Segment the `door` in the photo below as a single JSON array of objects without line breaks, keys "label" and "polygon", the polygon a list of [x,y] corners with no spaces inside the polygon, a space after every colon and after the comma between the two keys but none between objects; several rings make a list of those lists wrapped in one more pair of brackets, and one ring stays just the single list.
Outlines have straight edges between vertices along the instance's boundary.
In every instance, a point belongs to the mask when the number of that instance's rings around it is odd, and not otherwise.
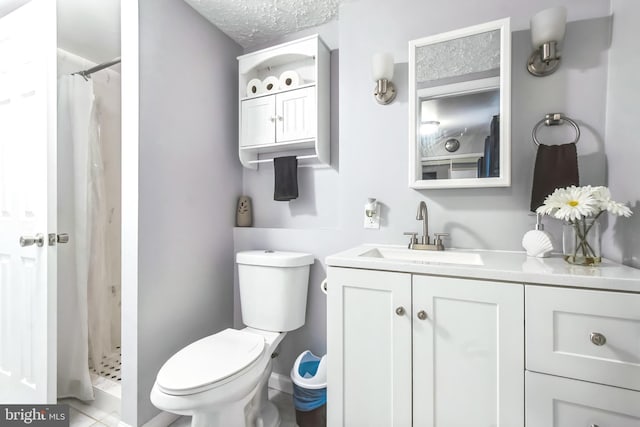
[{"label": "door", "polygon": [[277,118],[276,133],[276,142],[284,142],[314,138],[316,135],[316,113],[315,86],[306,88],[284,92],[276,95],[276,114]]},{"label": "door", "polygon": [[327,352],[328,356],[327,417],[329,427],[405,427],[411,425],[411,322],[410,317],[411,295],[411,278],[409,274],[349,269],[330,267],[328,273],[327,327],[328,331]]},{"label": "door", "polygon": [[[54,403],[56,399],[56,259],[54,247],[48,245],[46,234],[55,230],[56,218],[56,2],[52,0],[35,0],[0,19],[0,403]],[[42,235],[43,245],[19,246],[20,237],[33,237]]]},{"label": "door", "polygon": [[265,96],[257,98],[251,99],[241,101],[241,132],[240,147],[257,145],[272,144],[275,142],[275,127],[276,117],[274,96]]},{"label": "door", "polygon": [[413,427],[463,427],[471,425],[478,427],[509,427],[524,425],[524,291],[522,285],[432,276],[421,276],[413,275]]}]

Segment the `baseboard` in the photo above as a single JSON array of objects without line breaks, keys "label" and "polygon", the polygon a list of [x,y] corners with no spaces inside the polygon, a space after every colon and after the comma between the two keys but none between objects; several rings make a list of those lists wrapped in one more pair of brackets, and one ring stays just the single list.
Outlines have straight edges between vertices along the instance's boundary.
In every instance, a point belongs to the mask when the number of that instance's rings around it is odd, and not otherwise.
[{"label": "baseboard", "polygon": [[268,383],[268,387],[288,394],[293,394],[293,384],[289,376],[284,375],[275,373],[272,373],[269,379]]},{"label": "baseboard", "polygon": [[[177,420],[181,416],[179,415],[170,413],[162,411],[164,412],[161,412],[153,418],[143,425],[143,427],[167,427]],[[120,420],[118,427],[132,427]]]}]

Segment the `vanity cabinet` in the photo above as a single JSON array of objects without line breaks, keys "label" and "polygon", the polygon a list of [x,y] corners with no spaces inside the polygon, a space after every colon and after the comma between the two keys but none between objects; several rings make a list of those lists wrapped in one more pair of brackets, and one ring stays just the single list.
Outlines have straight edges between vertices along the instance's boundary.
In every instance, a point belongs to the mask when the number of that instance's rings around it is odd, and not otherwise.
[{"label": "vanity cabinet", "polygon": [[344,426],[434,426],[443,427],[472,425],[483,426],[520,426],[524,417],[524,333],[523,286],[477,280],[331,267],[328,272],[328,367],[328,425],[333,427]]},{"label": "vanity cabinet", "polygon": [[[239,75],[239,158],[244,167],[256,169],[260,163],[271,163],[274,157],[295,155],[299,160],[299,164],[330,164],[330,51],[317,34],[254,52],[238,57]],[[270,89],[259,88],[254,94],[251,89],[256,79],[261,85],[271,80]],[[290,79],[290,86],[278,81],[287,72],[298,77]]]}]

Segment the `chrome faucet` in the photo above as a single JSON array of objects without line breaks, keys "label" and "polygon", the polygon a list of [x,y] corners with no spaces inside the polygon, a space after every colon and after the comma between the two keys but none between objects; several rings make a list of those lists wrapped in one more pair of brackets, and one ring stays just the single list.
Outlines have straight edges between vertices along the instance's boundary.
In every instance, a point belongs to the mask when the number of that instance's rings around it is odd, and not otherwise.
[{"label": "chrome faucet", "polygon": [[423,221],[423,234],[421,238],[421,244],[426,245],[430,244],[430,240],[428,232],[428,212],[426,204],[423,200],[419,204],[416,216],[416,220]]},{"label": "chrome faucet", "polygon": [[416,220],[423,221],[423,234],[420,239],[417,237],[417,233],[413,232],[406,232],[403,234],[411,236],[408,246],[409,249],[422,250],[432,250],[441,251],[445,249],[441,237],[448,236],[448,233],[434,233],[435,237],[433,244],[430,244],[430,239],[428,231],[428,210],[425,202],[421,201],[419,204],[416,216]]}]

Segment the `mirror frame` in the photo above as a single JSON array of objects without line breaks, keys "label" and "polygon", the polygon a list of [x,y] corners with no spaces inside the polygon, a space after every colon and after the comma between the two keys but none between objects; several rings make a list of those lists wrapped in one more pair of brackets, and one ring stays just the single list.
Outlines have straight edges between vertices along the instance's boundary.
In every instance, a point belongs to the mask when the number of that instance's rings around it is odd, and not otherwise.
[{"label": "mirror frame", "polygon": [[[417,189],[441,189],[495,187],[509,187],[511,183],[511,40],[510,18],[502,19],[431,36],[409,41],[409,148],[408,175],[410,188]],[[422,167],[419,163],[416,120],[418,116],[417,107],[418,103],[416,87],[416,49],[422,47],[451,40],[475,35],[496,30],[500,31],[500,135],[500,177],[472,178],[461,178],[434,180],[417,179],[418,171]]]}]

